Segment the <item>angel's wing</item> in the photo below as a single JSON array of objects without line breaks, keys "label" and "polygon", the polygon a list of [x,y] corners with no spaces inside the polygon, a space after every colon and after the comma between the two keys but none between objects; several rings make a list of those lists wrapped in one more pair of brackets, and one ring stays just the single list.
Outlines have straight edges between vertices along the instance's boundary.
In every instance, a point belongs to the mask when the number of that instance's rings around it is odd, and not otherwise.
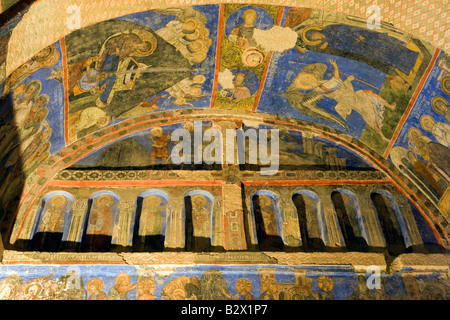
[{"label": "angel's wing", "polygon": [[324,98],[321,94],[313,92],[305,94],[302,93],[297,90],[289,90],[281,95],[286,97],[289,101],[290,105],[302,113],[308,116],[325,120],[333,122],[347,128],[347,124],[345,122],[334,115],[317,106],[317,102]]}]

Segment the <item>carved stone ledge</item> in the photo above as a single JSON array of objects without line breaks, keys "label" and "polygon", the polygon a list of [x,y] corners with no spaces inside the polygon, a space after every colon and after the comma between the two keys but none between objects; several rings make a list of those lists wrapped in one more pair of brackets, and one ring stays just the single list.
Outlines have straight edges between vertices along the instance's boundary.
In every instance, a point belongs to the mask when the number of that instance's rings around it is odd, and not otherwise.
[{"label": "carved stone ledge", "polygon": [[9,250],[4,250],[2,264],[27,264],[31,263],[35,264],[74,264],[81,263],[86,264],[93,263],[91,264],[98,263],[119,264],[124,263],[122,258],[118,253],[112,252],[103,253],[91,252],[80,253],[70,252],[39,252],[33,251],[25,252]]},{"label": "carved stone ledge", "polygon": [[431,272],[450,273],[450,254],[430,254],[410,253],[400,255],[394,260],[390,266],[390,271],[393,272],[399,271],[420,272]]},{"label": "carved stone ledge", "polygon": [[268,256],[277,259],[277,264],[284,265],[294,265],[317,266],[348,266],[352,267],[354,272],[366,272],[369,266],[378,266],[381,272],[386,272],[387,268],[386,262],[383,254],[379,253],[342,252],[320,252],[308,253],[300,252],[296,253],[278,252],[265,252]]},{"label": "carved stone ledge", "polygon": [[386,271],[386,263],[382,254],[372,253],[356,253],[358,252],[340,253],[318,252],[312,253],[298,252],[294,253],[280,252],[212,252],[204,253],[182,252],[151,252],[133,253],[129,252],[89,253],[84,253],[62,252],[57,253],[43,252],[25,252],[5,250],[2,265],[15,264],[117,264],[140,265],[172,265],[225,264],[229,265],[260,264],[304,266],[345,266],[352,267],[354,272],[366,272],[368,266],[375,265],[379,267],[382,273]]}]

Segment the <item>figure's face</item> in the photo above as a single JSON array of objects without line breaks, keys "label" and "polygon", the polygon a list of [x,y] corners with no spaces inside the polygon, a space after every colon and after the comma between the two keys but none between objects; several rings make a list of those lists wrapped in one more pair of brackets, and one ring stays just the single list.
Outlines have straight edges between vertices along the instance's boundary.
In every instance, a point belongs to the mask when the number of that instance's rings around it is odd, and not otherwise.
[{"label": "figure's face", "polygon": [[130,281],[128,277],[124,275],[120,276],[117,279],[117,283],[121,285],[127,285],[129,282]]},{"label": "figure's face", "polygon": [[114,201],[112,197],[108,195],[103,195],[98,198],[96,202],[99,207],[107,206],[108,207],[112,205],[113,201]]},{"label": "figure's face", "polygon": [[434,127],[434,121],[431,117],[427,116],[423,116],[421,120],[421,124],[424,129],[428,131],[431,131]]},{"label": "figure's face", "polygon": [[311,40],[319,40],[323,39],[324,35],[321,32],[315,31],[311,34]]},{"label": "figure's face", "polygon": [[51,49],[52,48],[49,47],[45,48],[39,52],[36,56],[38,58],[44,58],[50,55],[51,51]]},{"label": "figure's face", "polygon": [[30,85],[26,90],[25,95],[28,97],[30,97],[34,92],[36,88],[36,85]]},{"label": "figure's face", "polygon": [[307,73],[303,73],[296,78],[295,82],[297,86],[299,89],[308,90],[318,87],[320,84],[318,80],[313,74]]},{"label": "figure's face", "polygon": [[192,80],[194,84],[195,83],[198,84],[202,84],[206,80],[205,76],[201,75],[195,75]]},{"label": "figure's face", "polygon": [[98,127],[102,127],[106,126],[109,122],[109,117],[102,117],[98,119],[97,123],[96,123]]},{"label": "figure's face", "polygon": [[243,83],[245,79],[245,75],[241,73],[240,73],[236,75],[234,80],[234,84],[238,86],[243,84]]},{"label": "figure's face", "polygon": [[200,96],[202,93],[202,89],[200,88],[191,88],[190,90],[190,94],[194,96]]},{"label": "figure's face", "polygon": [[416,130],[418,129],[412,128],[408,133],[409,139],[412,141],[410,142],[415,142],[420,136],[421,135],[420,131]]},{"label": "figure's face", "polygon": [[99,291],[98,284],[94,282],[90,284],[88,289],[91,294],[95,295],[99,293]]},{"label": "figure's face", "polygon": [[57,195],[53,197],[52,197],[50,201],[51,206],[55,208],[61,208],[66,204],[67,200],[65,196],[61,195]]},{"label": "figure's face", "polygon": [[37,109],[38,109],[45,104],[46,100],[45,98],[41,97],[37,100],[35,107],[37,111]]},{"label": "figure's face", "polygon": [[159,206],[161,201],[159,197],[154,195],[151,195],[144,200],[144,204],[149,207],[157,207]]},{"label": "figure's face", "polygon": [[244,18],[245,24],[250,25],[252,25],[256,19],[257,17],[256,12],[252,11],[249,11],[245,13]]},{"label": "figure's face", "polygon": [[154,137],[158,137],[162,136],[163,132],[162,133],[162,129],[158,128],[156,128],[151,131],[151,132]]},{"label": "figure's face", "polygon": [[192,201],[195,207],[203,207],[206,203],[206,199],[201,195],[197,195],[192,198]]}]

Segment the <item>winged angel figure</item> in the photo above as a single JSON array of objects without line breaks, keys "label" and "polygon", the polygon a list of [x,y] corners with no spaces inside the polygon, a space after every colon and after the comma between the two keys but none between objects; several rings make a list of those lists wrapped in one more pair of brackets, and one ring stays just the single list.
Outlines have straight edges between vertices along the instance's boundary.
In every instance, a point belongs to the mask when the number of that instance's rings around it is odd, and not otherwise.
[{"label": "winged angel figure", "polygon": [[[334,69],[332,78],[328,80],[323,79],[327,68],[326,64],[316,63],[306,66],[301,70],[288,88],[282,95],[286,97],[291,105],[304,114],[311,117],[322,119],[336,123],[348,129],[345,119],[354,111],[360,114],[366,123],[380,134],[383,139],[388,140],[384,135],[381,130],[383,124],[385,108],[395,109],[397,103],[390,104],[371,90],[359,90],[355,91],[351,82],[355,79],[352,75],[348,76],[345,80],[342,80],[335,60],[331,59],[330,62]],[[317,103],[325,97],[327,97],[337,102],[335,109],[341,118],[336,116],[317,106]],[[307,91],[307,94],[300,91]]]}]

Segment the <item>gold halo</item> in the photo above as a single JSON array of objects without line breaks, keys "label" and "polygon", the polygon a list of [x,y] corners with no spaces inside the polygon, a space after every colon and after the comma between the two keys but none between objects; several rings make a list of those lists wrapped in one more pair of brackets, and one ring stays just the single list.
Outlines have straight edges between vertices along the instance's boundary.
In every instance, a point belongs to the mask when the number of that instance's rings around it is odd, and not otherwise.
[{"label": "gold halo", "polygon": [[205,82],[206,78],[204,75],[194,75],[194,77],[192,79],[193,82],[197,84],[201,84]]},{"label": "gold halo", "polygon": [[98,278],[94,278],[89,281],[86,286],[88,291],[92,294],[93,294],[92,287],[95,286],[96,286],[99,291],[102,291],[104,285],[102,280]]},{"label": "gold halo", "polygon": [[146,51],[142,51],[136,48],[137,55],[140,56],[147,56],[151,54],[156,50],[157,46],[157,40],[155,36],[151,33],[145,30],[139,30],[134,32],[141,38],[141,40],[150,44],[150,49]]},{"label": "gold halo", "polygon": [[269,197],[265,195],[259,195],[258,197],[258,201],[259,201],[261,205],[267,205],[265,206],[271,205],[272,201],[273,200]]},{"label": "gold halo", "polygon": [[[171,295],[174,300],[175,298],[175,297],[180,299],[183,300],[186,298],[186,294],[187,295],[185,290],[180,288],[175,289],[172,293],[172,295]],[[175,296],[180,296],[178,297]]]},{"label": "gold halo", "polygon": [[[423,135],[421,131],[419,129],[412,127],[414,128],[411,128],[408,132],[408,136],[409,138],[412,142],[419,138],[419,137]],[[411,138],[412,134],[417,134],[417,138]]]},{"label": "gold halo", "polygon": [[334,287],[334,283],[332,279],[330,277],[326,276],[322,276],[317,279],[317,284],[319,288],[327,292],[331,292]]},{"label": "gold halo", "polygon": [[197,26],[197,20],[193,18],[188,18],[190,19],[186,19],[182,24],[182,29],[184,33],[192,33],[196,30]]},{"label": "gold halo", "polygon": [[95,201],[98,206],[100,202],[104,199],[108,200],[107,204],[105,205],[110,206],[112,205],[114,201],[113,197],[107,194],[104,194],[97,197]]},{"label": "gold halo", "polygon": [[296,85],[299,89],[308,90],[312,89],[316,86],[313,85],[308,81],[307,80],[305,84],[305,80],[311,79],[310,80],[311,82],[314,81],[317,83],[318,81],[317,77],[310,73],[303,73],[299,74],[295,80],[294,80]]},{"label": "gold halo", "polygon": [[194,124],[191,122],[187,122],[183,124],[183,129],[190,131],[190,132],[194,130]]},{"label": "gold halo", "polygon": [[145,278],[138,281],[137,285],[139,288],[145,287],[149,289],[150,291],[154,290],[156,286],[154,281],[153,280],[148,278]]},{"label": "gold halo", "polygon": [[256,10],[249,8],[251,9],[247,9],[243,14],[242,17],[245,21],[246,16],[248,16],[250,14],[255,16],[255,18],[257,18],[257,14]]},{"label": "gold halo", "polygon": [[199,203],[201,206],[205,206],[207,202],[207,201],[206,197],[200,194],[196,194],[196,195],[191,196],[191,201],[193,204],[199,202]]},{"label": "gold halo", "polygon": [[427,128],[426,124],[424,127],[424,122],[427,120],[431,120],[433,123],[434,125],[435,121],[431,116],[427,115],[423,115],[420,120],[420,123],[423,129],[429,131],[433,130],[432,129],[432,128],[427,129],[426,126]]},{"label": "gold halo", "polygon": [[154,52],[156,48],[154,45],[154,43],[149,41],[143,41],[149,43],[150,47],[150,49],[146,51],[138,50],[140,49],[136,48],[136,52],[138,56],[147,56]]},{"label": "gold halo", "polygon": [[442,110],[439,110],[439,108],[435,106],[438,104],[436,103],[443,102],[447,109],[448,105],[448,103],[446,99],[440,96],[436,96],[436,97],[432,99],[432,106],[434,110],[435,111],[440,114],[442,114],[446,111]]},{"label": "gold halo", "polygon": [[450,83],[450,77],[445,77],[441,82],[441,86],[444,92],[447,92],[445,93],[450,94],[450,90],[447,86],[448,83]]},{"label": "gold halo", "polygon": [[311,30],[322,31],[322,28],[318,26],[308,26],[303,29],[301,37],[304,42],[309,45],[318,45],[322,43],[322,40],[311,40],[307,39],[306,34],[307,32]]},{"label": "gold halo", "polygon": [[[150,49],[146,51],[143,51],[137,48],[136,49],[134,53],[131,55],[135,56],[139,56],[142,57],[147,56],[151,54],[156,50],[157,46],[157,40],[155,36],[150,32],[145,30],[138,30],[134,29],[129,32],[129,33],[133,33],[137,35],[144,42],[145,42],[149,43],[150,47]],[[101,52],[105,49],[105,45],[108,41],[109,40],[120,35],[124,34],[124,32],[119,32],[112,35],[105,40],[102,47]]]},{"label": "gold halo", "polygon": [[200,34],[200,31],[197,29],[196,29],[191,33],[189,33],[185,35],[185,38],[190,41],[193,41],[199,38]]},{"label": "gold halo", "polygon": [[235,286],[237,287],[241,287],[245,288],[247,292],[250,292],[252,289],[252,283],[247,279],[242,278],[237,281]]},{"label": "gold halo", "polygon": [[63,207],[67,202],[67,198],[63,195],[56,195],[51,198],[50,198],[49,202],[52,207]]},{"label": "gold halo", "polygon": [[204,48],[204,43],[199,39],[196,40],[188,44],[187,45],[188,50],[192,53],[198,52],[203,50]]},{"label": "gold halo", "polygon": [[165,285],[164,290],[164,291],[167,295],[171,295],[174,291],[175,290],[179,288],[178,284],[172,281],[170,282],[169,283]]},{"label": "gold halo", "polygon": [[[264,59],[264,54],[259,50],[255,48],[247,48],[242,55],[242,62],[247,66],[251,67],[255,67],[262,63]],[[251,57],[259,57],[258,62],[249,62]]]},{"label": "gold halo", "polygon": [[160,127],[156,127],[152,129],[151,130],[151,134],[154,136],[162,135],[163,133],[163,129]]},{"label": "gold halo", "polygon": [[190,54],[188,57],[189,61],[194,64],[196,64],[200,63],[205,60],[207,56],[207,52],[204,50],[200,51],[198,51]]},{"label": "gold halo", "polygon": [[181,276],[174,279],[173,280],[180,288],[184,288],[186,284],[190,283],[190,280],[188,276]]},{"label": "gold halo", "polygon": [[200,95],[202,94],[202,90],[203,89],[199,88],[193,87],[195,88],[191,88],[189,92],[191,95],[196,96]]},{"label": "gold halo", "polygon": [[[155,205],[158,206],[161,204],[161,198],[159,196],[155,195],[151,195],[147,197],[143,200],[143,203],[147,206]],[[156,204],[156,200],[158,201],[157,204]]]},{"label": "gold halo", "polygon": [[117,283],[119,279],[123,278],[127,279],[128,284],[130,281],[130,276],[126,273],[119,273],[116,277],[115,279],[116,283]]},{"label": "gold halo", "polygon": [[[43,62],[45,61],[54,53],[55,49],[54,45],[52,45],[43,49],[35,55],[35,61],[39,62]],[[40,55],[43,51],[48,49],[49,47],[50,51],[47,55],[41,57]]]}]

